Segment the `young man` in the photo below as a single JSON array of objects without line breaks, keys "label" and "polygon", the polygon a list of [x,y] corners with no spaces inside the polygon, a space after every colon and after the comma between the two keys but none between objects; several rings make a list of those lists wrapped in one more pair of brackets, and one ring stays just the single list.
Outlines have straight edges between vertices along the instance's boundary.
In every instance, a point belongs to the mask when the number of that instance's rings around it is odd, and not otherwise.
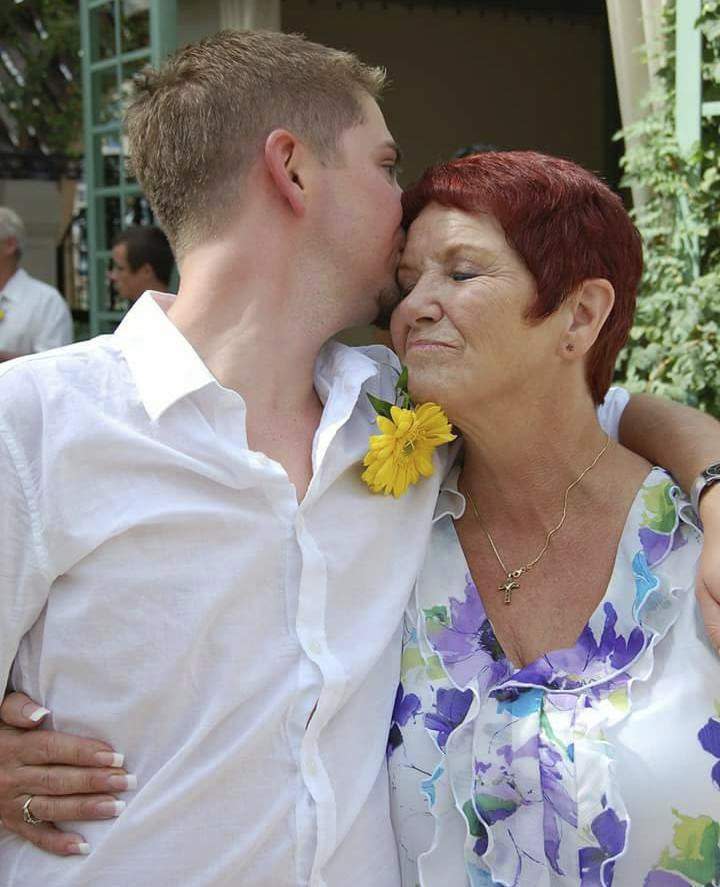
[{"label": "young man", "polygon": [[[226,32],[183,50],[145,82],[129,113],[133,164],[177,255],[182,284],[176,300],[145,294],[114,335],[16,365],[0,379],[0,463],[4,503],[0,543],[0,672],[50,711],[47,726],[103,740],[77,740],[60,734],[3,732],[0,879],[8,887],[32,880],[63,885],[324,885],[396,887],[400,875],[387,806],[386,737],[397,685],[401,617],[428,537],[440,472],[396,500],[373,495],[360,483],[361,461],[376,423],[367,392],[391,400],[395,376],[389,351],[324,344],[334,333],[387,312],[395,302],[395,267],[403,241],[396,147],[376,103],[384,76],[348,55],[288,35]],[[674,464],[684,482],[710,459],[712,421],[677,407],[632,405],[629,426],[643,430],[650,414],[675,409],[675,439],[660,441],[651,458]],[[699,437],[702,428],[708,443],[680,464],[660,448]],[[83,833],[56,831],[50,823],[81,819]],[[28,847],[24,840],[73,857],[64,859]],[[124,812],[113,793],[130,790]]]},{"label": "young man", "polygon": [[174,263],[173,253],[165,235],[161,229],[156,226],[135,225],[124,229],[115,239],[112,250],[112,267],[108,275],[119,296],[131,305],[135,303],[145,291],[168,292]]}]

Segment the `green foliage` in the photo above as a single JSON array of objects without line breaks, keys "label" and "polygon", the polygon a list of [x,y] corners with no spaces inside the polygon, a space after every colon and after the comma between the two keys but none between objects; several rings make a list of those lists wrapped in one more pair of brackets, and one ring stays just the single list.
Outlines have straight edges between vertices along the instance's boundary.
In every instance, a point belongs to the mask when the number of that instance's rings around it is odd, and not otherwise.
[{"label": "green foliage", "polygon": [[[632,390],[650,392],[674,398],[720,416],[720,349],[717,342],[720,325],[720,133],[717,116],[704,122],[702,143],[688,157],[682,155],[675,138],[674,103],[674,38],[675,2],[668,2],[664,14],[664,44],[661,51],[660,87],[648,98],[645,118],[622,133],[629,146],[623,162],[625,171],[624,184],[644,189],[648,199],[633,212],[645,244],[645,269],[634,327],[618,364],[618,378]],[[705,0],[699,24],[704,34],[703,70],[704,100],[720,99],[720,1]]]},{"label": "green foliage", "polygon": [[5,70],[0,83],[0,100],[16,124],[19,149],[37,150],[42,144],[49,152],[76,156],[80,154],[82,128],[79,21],[77,0],[22,0],[22,2],[0,2],[0,45],[8,54],[20,74],[20,83]]}]

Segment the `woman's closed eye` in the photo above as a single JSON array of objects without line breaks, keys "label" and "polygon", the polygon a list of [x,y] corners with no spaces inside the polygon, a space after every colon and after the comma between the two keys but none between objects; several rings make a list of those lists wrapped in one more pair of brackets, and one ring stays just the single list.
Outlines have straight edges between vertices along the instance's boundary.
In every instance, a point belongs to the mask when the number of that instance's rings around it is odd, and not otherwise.
[{"label": "woman's closed eye", "polygon": [[400,173],[401,169],[397,162],[383,164],[384,167],[391,180],[395,181]]},{"label": "woman's closed eye", "polygon": [[457,282],[461,282],[469,280],[477,277],[479,272],[469,271],[455,271],[450,275],[453,280]]}]

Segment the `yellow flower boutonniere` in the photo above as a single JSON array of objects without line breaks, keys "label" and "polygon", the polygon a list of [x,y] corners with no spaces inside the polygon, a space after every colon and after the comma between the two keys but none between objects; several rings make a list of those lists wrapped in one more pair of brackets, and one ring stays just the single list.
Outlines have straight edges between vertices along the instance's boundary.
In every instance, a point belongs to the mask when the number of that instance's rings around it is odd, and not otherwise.
[{"label": "yellow flower boutonniere", "polygon": [[409,486],[416,483],[422,477],[430,477],[434,471],[432,456],[436,448],[455,439],[451,426],[441,407],[433,403],[426,403],[414,407],[407,391],[408,371],[404,366],[396,384],[396,405],[367,394],[377,413],[377,423],[381,433],[370,437],[368,451],[362,462],[366,468],[361,479],[376,493],[392,494],[396,499],[404,494]]},{"label": "yellow flower boutonniere", "polygon": [[0,321],[2,321],[3,320],[5,316],[5,312],[4,310],[0,308]]}]

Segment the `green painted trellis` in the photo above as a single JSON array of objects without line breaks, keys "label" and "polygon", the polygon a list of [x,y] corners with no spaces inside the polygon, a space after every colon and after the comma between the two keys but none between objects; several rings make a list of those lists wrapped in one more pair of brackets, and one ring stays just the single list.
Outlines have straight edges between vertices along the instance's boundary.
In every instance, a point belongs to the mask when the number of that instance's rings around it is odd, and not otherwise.
[{"label": "green painted trellis", "polygon": [[[689,155],[702,141],[703,118],[720,118],[720,101],[704,101],[702,69],[703,59],[703,39],[698,24],[702,9],[702,0],[676,0],[676,36],[675,55],[676,85],[675,108],[676,136],[679,147],[685,155]],[[689,244],[694,276],[700,274],[700,252],[698,243]],[[680,213],[687,212],[687,206],[681,200]]]},{"label": "green painted trellis", "polygon": [[133,76],[148,64],[157,65],[176,45],[176,0],[80,0],[80,19],[82,46],[83,117],[87,214],[90,333],[94,335],[113,329],[122,314],[110,302],[110,294],[106,279],[112,239],[125,226],[141,219],[146,210],[140,188],[126,168],[125,159],[127,152],[122,130],[123,105],[129,95]]}]

